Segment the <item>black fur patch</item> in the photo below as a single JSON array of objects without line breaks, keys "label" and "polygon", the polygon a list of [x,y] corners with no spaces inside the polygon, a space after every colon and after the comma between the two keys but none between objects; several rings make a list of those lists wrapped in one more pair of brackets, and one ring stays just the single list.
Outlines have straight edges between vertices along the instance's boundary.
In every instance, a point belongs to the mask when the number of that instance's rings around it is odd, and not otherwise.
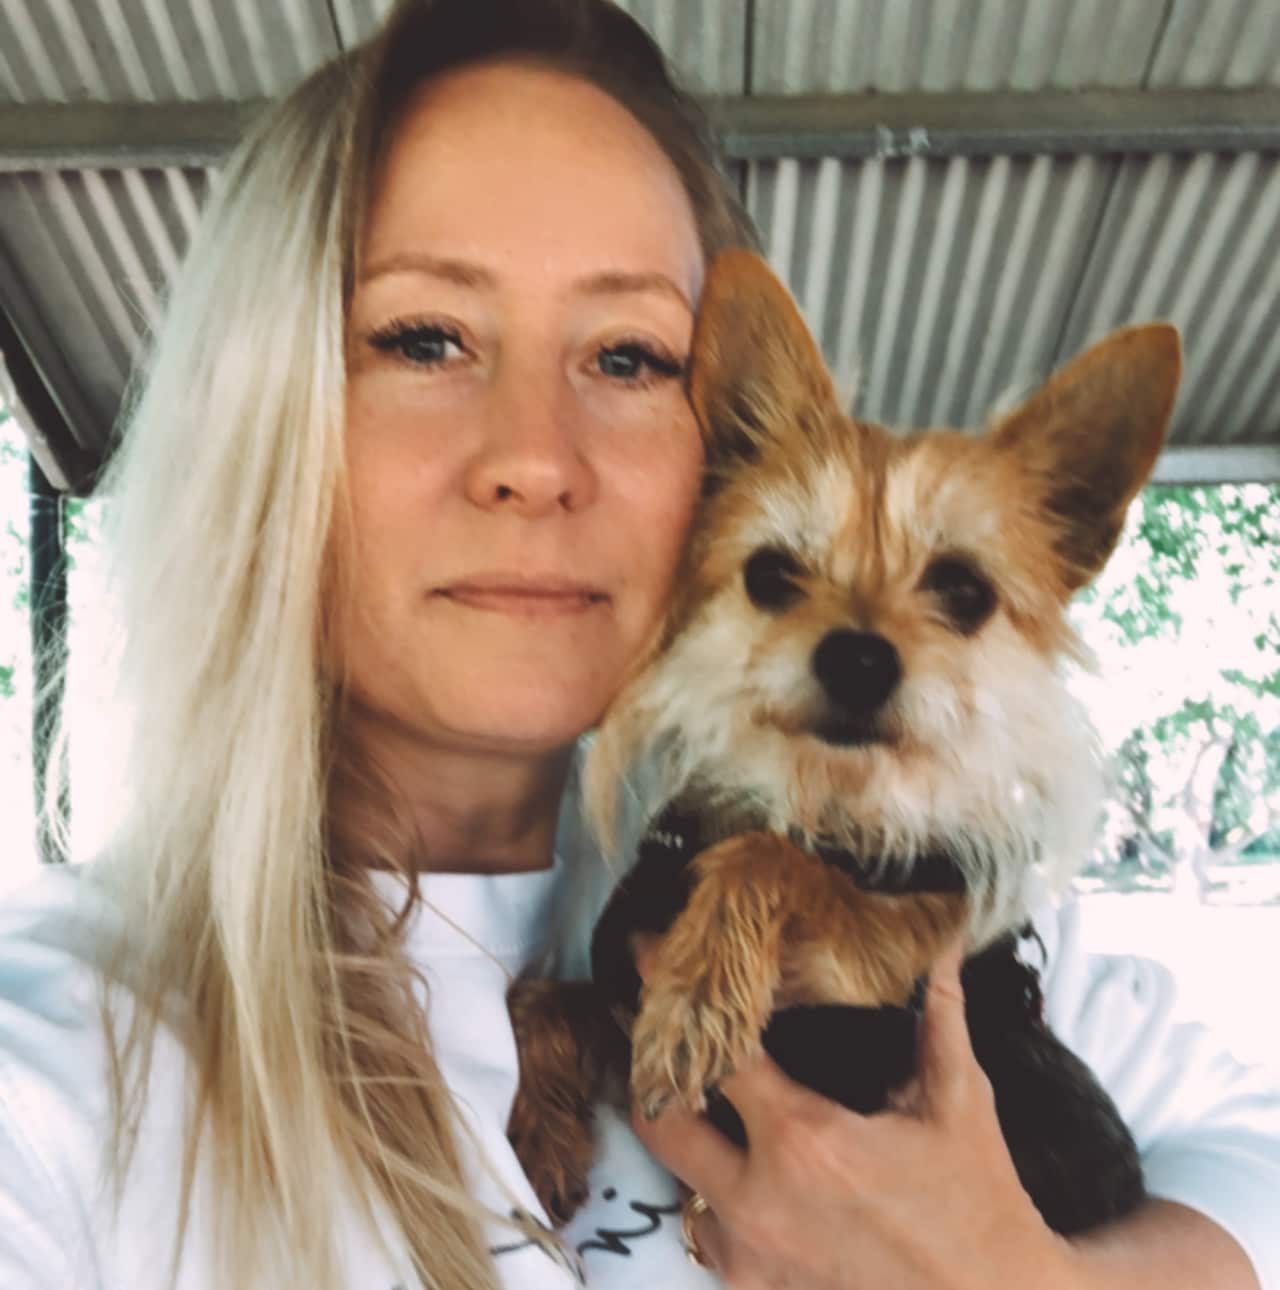
[{"label": "black fur patch", "polygon": [[916,892],[963,892],[966,886],[962,872],[952,856],[942,850],[932,851],[915,859],[909,866],[877,858],[873,861],[845,850],[819,845],[814,850],[822,860],[843,872],[861,889],[896,894]]}]

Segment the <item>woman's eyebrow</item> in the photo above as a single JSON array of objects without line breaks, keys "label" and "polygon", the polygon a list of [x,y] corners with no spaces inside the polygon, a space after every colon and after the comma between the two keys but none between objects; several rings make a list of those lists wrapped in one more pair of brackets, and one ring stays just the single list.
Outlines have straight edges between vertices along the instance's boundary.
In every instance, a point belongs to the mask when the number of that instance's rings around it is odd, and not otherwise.
[{"label": "woman's eyebrow", "polygon": [[[492,290],[498,286],[497,276],[489,270],[473,262],[436,256],[425,252],[401,251],[374,261],[365,267],[359,279],[361,286],[381,277],[397,274],[416,273],[467,288]],[[573,289],[579,293],[593,296],[656,293],[673,298],[692,313],[692,306],[688,294],[668,275],[654,271],[605,270],[574,281]]]},{"label": "woman's eyebrow", "polygon": [[360,277],[360,283],[364,284],[384,276],[405,273],[424,274],[452,284],[470,288],[494,288],[497,284],[496,277],[488,270],[470,262],[440,257],[421,252],[406,251],[396,253],[375,261],[365,267]]},{"label": "woman's eyebrow", "polygon": [[579,280],[575,285],[576,289],[588,295],[603,295],[657,292],[674,298],[692,312],[692,305],[686,292],[671,278],[659,272],[604,271]]}]

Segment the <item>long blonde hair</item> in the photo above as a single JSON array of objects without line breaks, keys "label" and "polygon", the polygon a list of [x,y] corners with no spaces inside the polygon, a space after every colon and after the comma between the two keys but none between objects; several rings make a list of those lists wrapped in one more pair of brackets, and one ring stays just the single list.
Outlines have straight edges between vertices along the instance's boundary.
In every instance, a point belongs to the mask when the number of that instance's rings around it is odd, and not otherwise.
[{"label": "long blonde hair", "polygon": [[[333,1218],[345,1200],[375,1233],[388,1218],[427,1287],[496,1286],[479,1207],[467,1194],[457,1152],[458,1123],[436,1065],[400,933],[417,895],[409,876],[416,840],[398,819],[394,797],[344,730],[336,623],[343,619],[345,318],[369,194],[390,132],[414,85],[449,66],[507,54],[542,59],[602,85],[654,132],[689,189],[707,254],[753,235],[718,174],[697,111],[672,87],[656,49],[629,18],[602,0],[403,0],[375,42],[322,68],[258,122],[223,172],[170,300],[166,322],[127,407],[121,444],[106,474],[111,595],[121,632],[110,648],[109,765],[118,774],[102,867],[126,908],[127,938],[107,966],[106,980],[126,980],[136,1005],[123,1014],[107,1008],[115,1135],[109,1152],[116,1187],[125,1186],[152,1067],[157,1027],[174,993],[193,1020],[182,1029],[194,1077],[173,1272],[184,1244],[202,1129],[210,1151],[219,1284],[300,1284],[333,1290],[341,1284]],[[369,880],[373,864],[406,875],[404,907],[388,912]]]}]

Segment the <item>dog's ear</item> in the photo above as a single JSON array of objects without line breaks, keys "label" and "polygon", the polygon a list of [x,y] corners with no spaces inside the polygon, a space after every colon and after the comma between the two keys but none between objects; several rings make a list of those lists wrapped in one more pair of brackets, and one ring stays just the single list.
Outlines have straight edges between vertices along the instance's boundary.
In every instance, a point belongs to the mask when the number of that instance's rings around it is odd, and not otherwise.
[{"label": "dog's ear", "polygon": [[1183,366],[1178,330],[1169,324],[1148,324],[1115,331],[1071,361],[1016,410],[999,421],[993,431],[996,450],[1017,456],[1022,486],[1032,489],[1030,500],[1046,511],[1055,531],[1054,545],[1064,586],[1069,594],[1091,581],[1106,563],[1121,533],[1127,507],[1149,477],[1163,444]]},{"label": "dog's ear", "polygon": [[822,356],[790,294],[761,256],[741,248],[723,252],[711,265],[701,298],[691,350],[690,399],[703,433],[709,468],[721,472],[740,462],[754,460],[768,443],[813,433],[838,407],[837,398]]}]

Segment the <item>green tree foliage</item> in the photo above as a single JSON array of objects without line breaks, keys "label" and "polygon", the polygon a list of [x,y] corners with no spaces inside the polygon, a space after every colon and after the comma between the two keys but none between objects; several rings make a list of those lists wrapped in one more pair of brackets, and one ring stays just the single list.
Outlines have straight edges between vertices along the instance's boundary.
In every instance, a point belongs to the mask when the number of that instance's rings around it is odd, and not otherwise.
[{"label": "green tree foliage", "polygon": [[1204,896],[1216,870],[1261,849],[1280,853],[1280,486],[1247,485],[1194,488],[1154,486],[1139,499],[1112,567],[1082,609],[1085,634],[1099,651],[1104,674],[1140,692],[1145,708],[1139,713],[1125,706],[1123,689],[1109,691],[1131,723],[1114,722],[1108,733],[1113,756],[1113,792],[1096,869],[1106,872],[1135,866]]}]

